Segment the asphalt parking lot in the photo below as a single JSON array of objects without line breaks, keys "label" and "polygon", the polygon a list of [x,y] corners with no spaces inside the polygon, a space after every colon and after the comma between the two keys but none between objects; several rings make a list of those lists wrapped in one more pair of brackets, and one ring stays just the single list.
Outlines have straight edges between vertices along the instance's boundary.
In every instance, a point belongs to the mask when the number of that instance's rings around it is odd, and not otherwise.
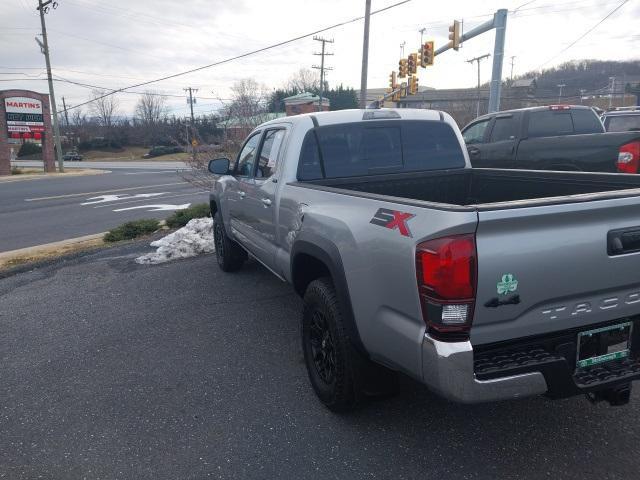
[{"label": "asphalt parking lot", "polygon": [[211,255],[155,266],[136,265],[132,259],[149,248],[139,243],[78,256],[0,279],[0,384],[0,478],[21,479],[86,479],[315,478],[380,478],[401,479],[428,478],[544,478],[619,479],[637,478],[640,433],[638,388],[628,406],[614,408],[577,398],[553,402],[542,398],[473,406],[456,405],[440,399],[412,380],[403,379],[400,394],[391,399],[370,401],[355,413],[341,416],[330,413],[317,401],[307,381],[299,339],[298,324],[301,303],[292,290],[253,261],[235,275],[219,272]]}]

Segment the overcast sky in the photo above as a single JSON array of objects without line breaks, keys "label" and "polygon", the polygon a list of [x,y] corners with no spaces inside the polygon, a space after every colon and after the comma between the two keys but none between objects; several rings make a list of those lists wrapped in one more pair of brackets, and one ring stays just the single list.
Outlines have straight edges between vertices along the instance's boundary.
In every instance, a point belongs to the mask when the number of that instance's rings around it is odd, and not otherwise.
[{"label": "overcast sky", "polygon": [[[109,88],[118,88],[215,62],[360,16],[364,13],[365,0],[101,0],[57,0],[59,5],[46,16],[54,75],[73,81]],[[447,42],[448,26],[454,18],[463,20],[465,31],[489,19],[498,8],[509,8],[503,76],[510,76],[511,56],[515,56],[514,75],[575,59],[626,59],[639,58],[635,49],[640,39],[636,29],[640,18],[640,0],[631,0],[585,38],[562,54],[557,54],[613,10],[623,0],[516,0],[456,0],[445,2],[414,0],[373,16],[371,22],[368,83],[370,88],[387,86],[389,72],[397,67],[401,42],[406,41],[405,54],[419,49],[419,29],[426,28],[425,39],[434,39],[437,48]],[[157,83],[137,90],[150,89],[170,95],[168,102],[171,112],[182,117],[188,111],[182,88],[191,86],[198,89],[198,112],[211,112],[221,105],[215,98],[227,98],[233,81],[250,76],[271,89],[282,86],[291,75],[301,68],[319,64],[319,58],[312,55],[320,48],[320,43],[308,38],[272,50],[181,77]],[[44,60],[34,39],[40,27],[35,0],[0,0],[0,81],[0,89],[22,88],[48,92],[45,77]],[[436,58],[436,66],[420,71],[420,84],[438,88],[468,87],[476,84],[476,67],[466,63],[466,59],[493,52],[494,34],[492,30],[466,43],[458,52],[450,51]],[[342,84],[359,89],[361,65],[363,22],[359,21],[321,34],[335,41],[328,50],[334,54],[326,60],[333,70],[326,75],[331,86]],[[89,88],[56,82],[56,96],[65,98],[69,106],[89,99]],[[136,100],[136,94],[119,94],[122,114],[131,114]],[[393,4],[399,0],[372,0],[372,11]],[[491,61],[482,61],[482,82],[490,80]]]}]

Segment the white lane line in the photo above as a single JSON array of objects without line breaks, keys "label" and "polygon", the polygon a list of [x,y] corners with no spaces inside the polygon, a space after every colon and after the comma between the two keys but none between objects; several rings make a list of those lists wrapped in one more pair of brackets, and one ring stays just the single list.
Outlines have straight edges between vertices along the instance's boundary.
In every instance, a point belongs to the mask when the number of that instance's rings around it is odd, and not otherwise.
[{"label": "white lane line", "polygon": [[189,203],[179,205],[165,204],[143,205],[137,206],[119,209],[115,209],[112,211],[117,212],[126,211],[138,209],[149,209],[146,211],[165,211],[180,210],[188,208],[191,204]]},{"label": "white lane line", "polygon": [[[125,204],[136,203],[146,201],[146,199],[139,198],[134,200],[134,197],[128,197],[126,198],[122,198],[122,200],[131,200],[129,201],[118,201],[118,202],[101,205],[94,206],[95,209],[102,208],[107,208],[111,207]],[[185,194],[180,194],[163,196],[162,199],[174,198],[178,197],[199,195],[196,193],[183,193]]]},{"label": "white lane line", "polygon": [[174,183],[161,184],[153,185],[149,185],[125,188],[81,193],[61,195],[55,196],[44,197],[30,198],[24,200],[28,202],[35,201],[51,200],[55,199],[75,197],[92,195],[96,195],[106,193],[146,189],[167,186],[188,184],[188,182],[176,182]]},{"label": "white lane line", "polygon": [[157,193],[152,193],[129,195],[130,194],[112,195],[105,195],[94,197],[88,198],[89,201],[79,204],[83,206],[88,205],[100,204],[99,203],[116,202],[119,200],[125,200],[137,198],[138,199],[145,199],[159,196],[164,195],[171,192],[159,192]]},{"label": "white lane line", "polygon": [[177,174],[177,172],[175,171],[170,170],[167,170],[163,171],[158,171],[138,172],[132,172],[122,174],[124,175],[131,175],[150,174],[163,174],[170,173]]}]

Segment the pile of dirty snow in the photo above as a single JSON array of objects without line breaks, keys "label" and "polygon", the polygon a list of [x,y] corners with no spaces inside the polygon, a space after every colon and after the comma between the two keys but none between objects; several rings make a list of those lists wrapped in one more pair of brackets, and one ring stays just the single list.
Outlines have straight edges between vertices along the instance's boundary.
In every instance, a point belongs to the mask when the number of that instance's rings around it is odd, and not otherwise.
[{"label": "pile of dirty snow", "polygon": [[197,218],[189,221],[185,226],[174,232],[162,238],[151,243],[150,245],[157,248],[156,252],[151,253],[138,257],[135,261],[140,264],[154,264],[166,262],[171,260],[196,256],[202,253],[209,253],[214,251],[214,244],[211,218]]}]

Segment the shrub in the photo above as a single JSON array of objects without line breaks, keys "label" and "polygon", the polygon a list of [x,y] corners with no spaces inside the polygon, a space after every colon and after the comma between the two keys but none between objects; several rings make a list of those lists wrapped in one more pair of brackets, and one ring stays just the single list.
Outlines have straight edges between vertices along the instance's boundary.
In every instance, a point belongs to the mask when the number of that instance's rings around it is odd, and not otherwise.
[{"label": "shrub", "polygon": [[185,226],[191,219],[198,218],[202,218],[210,216],[210,206],[205,203],[197,204],[183,210],[178,210],[166,219],[166,223],[169,228],[177,228]]},{"label": "shrub", "polygon": [[155,232],[160,226],[159,221],[155,219],[142,219],[125,223],[107,232],[104,237],[104,241],[109,242],[117,242],[117,241],[133,239],[141,236]]},{"label": "shrub", "polygon": [[17,156],[22,157],[42,153],[42,147],[36,143],[28,142],[24,142],[21,146],[18,152]]},{"label": "shrub", "polygon": [[18,175],[23,173],[23,172],[19,167],[15,166],[14,165],[11,169],[11,175]]}]

